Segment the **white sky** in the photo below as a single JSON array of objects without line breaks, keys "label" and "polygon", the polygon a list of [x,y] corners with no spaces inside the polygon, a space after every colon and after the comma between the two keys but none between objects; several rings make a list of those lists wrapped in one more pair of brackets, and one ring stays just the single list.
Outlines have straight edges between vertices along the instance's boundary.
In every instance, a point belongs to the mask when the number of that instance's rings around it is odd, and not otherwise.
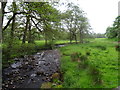
[{"label": "white sky", "polygon": [[[113,23],[113,22],[118,15],[118,3],[120,0],[65,0],[68,2],[72,2],[76,4],[79,4],[79,7],[84,11],[85,11],[86,14],[87,12],[87,17],[89,20],[89,22],[91,26],[92,27],[94,32],[97,33],[105,33],[106,31],[106,29],[107,27],[112,25]],[[62,1],[64,0],[60,0]],[[64,10],[64,7],[63,8]]]}]

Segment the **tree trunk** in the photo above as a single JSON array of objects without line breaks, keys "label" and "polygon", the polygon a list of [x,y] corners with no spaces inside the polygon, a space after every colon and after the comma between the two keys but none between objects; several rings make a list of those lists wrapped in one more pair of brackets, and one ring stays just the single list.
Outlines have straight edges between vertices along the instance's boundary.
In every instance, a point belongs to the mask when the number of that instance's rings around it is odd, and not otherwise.
[{"label": "tree trunk", "polygon": [[[11,48],[13,41],[14,37],[15,25],[15,19],[16,19],[14,15],[12,22],[11,30],[10,35],[10,39],[11,39],[9,43],[10,48]],[[13,2],[13,9],[14,7],[13,15],[16,13],[17,9],[16,10],[17,6],[16,8],[16,4],[17,3]]]},{"label": "tree trunk", "polygon": [[[2,21],[1,23],[0,21],[0,38],[0,42],[2,42],[2,25],[3,20],[2,20],[2,16],[0,14],[0,20],[1,22]],[[0,13],[2,13],[2,9],[0,9]]]},{"label": "tree trunk", "polygon": [[83,43],[83,34],[81,29],[80,32],[80,43]]},{"label": "tree trunk", "polygon": [[74,37],[75,35],[75,39],[77,45],[77,35],[75,33]]},{"label": "tree trunk", "polygon": [[15,18],[14,16],[12,23],[11,32],[10,36],[11,34],[11,40],[13,40],[14,36],[15,24]]},{"label": "tree trunk", "polygon": [[5,9],[7,2],[1,2],[1,6],[2,14],[1,12],[2,16],[2,19],[1,22],[2,20],[1,24],[3,27],[3,22],[5,11]]},{"label": "tree trunk", "polygon": [[[12,22],[11,30],[10,35],[10,39],[9,43],[7,47],[7,53],[8,51],[7,56],[7,60],[11,59],[10,58],[11,49],[13,45],[14,34],[15,26],[15,16],[14,16]],[[14,7],[13,15],[15,14],[17,10],[16,9],[16,4],[17,3],[13,2],[13,9]]]},{"label": "tree trunk", "polygon": [[44,36],[45,44],[46,45],[48,45],[48,41],[47,34],[46,32],[48,31],[45,30],[44,34],[45,38]]},{"label": "tree trunk", "polygon": [[25,43],[26,41],[27,31],[30,19],[28,15],[26,15],[26,26],[24,31],[22,43]]},{"label": "tree trunk", "polygon": [[32,43],[31,32],[31,24],[29,20],[29,30],[28,39],[28,43]]},{"label": "tree trunk", "polygon": [[70,30],[70,45],[72,42],[72,34]]},{"label": "tree trunk", "polygon": [[48,45],[48,41],[45,35],[45,45]]}]

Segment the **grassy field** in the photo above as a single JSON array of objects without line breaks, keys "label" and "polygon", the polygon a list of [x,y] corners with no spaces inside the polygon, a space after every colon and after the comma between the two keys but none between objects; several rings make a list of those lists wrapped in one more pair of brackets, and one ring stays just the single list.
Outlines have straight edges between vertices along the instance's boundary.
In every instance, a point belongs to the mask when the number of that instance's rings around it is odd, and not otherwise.
[{"label": "grassy field", "polygon": [[115,49],[115,45],[118,43],[102,38],[104,39],[97,39],[93,40],[89,43],[79,44],[74,44],[70,45],[60,48],[61,54],[62,54],[61,63],[61,70],[63,73],[64,78],[63,87],[66,88],[114,88],[118,86],[118,53]]}]

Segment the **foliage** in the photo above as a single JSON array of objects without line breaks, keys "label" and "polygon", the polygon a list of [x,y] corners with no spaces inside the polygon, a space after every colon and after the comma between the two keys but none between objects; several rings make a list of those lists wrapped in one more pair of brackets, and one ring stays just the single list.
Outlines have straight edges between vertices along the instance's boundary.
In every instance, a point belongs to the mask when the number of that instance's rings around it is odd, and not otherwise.
[{"label": "foliage", "polygon": [[118,42],[120,38],[120,16],[118,16],[115,20],[112,26],[107,28],[106,32],[106,36],[109,38],[118,38]]},{"label": "foliage", "polygon": [[[12,63],[15,61],[13,60],[14,58],[23,57],[25,55],[29,55],[35,53],[39,47],[37,47],[37,49],[35,44],[31,44],[25,43],[27,44],[16,43],[18,44],[13,44],[11,48],[9,49],[10,48],[6,46],[8,45],[3,44],[2,47],[2,51],[3,49],[2,55],[3,67],[7,65],[8,64]],[[9,53],[9,57],[8,55]]]}]

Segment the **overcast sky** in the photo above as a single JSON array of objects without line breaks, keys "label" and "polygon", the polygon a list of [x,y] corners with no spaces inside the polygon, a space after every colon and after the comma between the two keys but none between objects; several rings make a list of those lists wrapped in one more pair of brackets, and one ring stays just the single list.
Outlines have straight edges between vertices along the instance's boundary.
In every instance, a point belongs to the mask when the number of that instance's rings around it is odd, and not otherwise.
[{"label": "overcast sky", "polygon": [[[94,32],[97,33],[105,33],[106,31],[106,29],[107,27],[112,25],[113,23],[113,22],[118,15],[118,4],[119,0],[66,0],[68,2],[72,2],[76,4],[79,4],[79,7],[84,11],[85,11],[86,14],[87,12],[87,17],[89,20],[90,25],[91,23],[91,27],[92,27]],[[64,0],[60,0],[63,1],[64,1]]]},{"label": "overcast sky", "polygon": [[[79,5],[80,8],[87,13],[87,17],[89,20],[89,22],[91,26],[92,27],[94,32],[97,33],[105,33],[107,27],[112,25],[113,23],[113,22],[118,15],[118,4],[119,0],[66,0],[68,2],[72,2]],[[64,11],[65,7],[60,7],[62,11],[63,9]],[[65,2],[65,0],[60,0],[63,2]]]}]

